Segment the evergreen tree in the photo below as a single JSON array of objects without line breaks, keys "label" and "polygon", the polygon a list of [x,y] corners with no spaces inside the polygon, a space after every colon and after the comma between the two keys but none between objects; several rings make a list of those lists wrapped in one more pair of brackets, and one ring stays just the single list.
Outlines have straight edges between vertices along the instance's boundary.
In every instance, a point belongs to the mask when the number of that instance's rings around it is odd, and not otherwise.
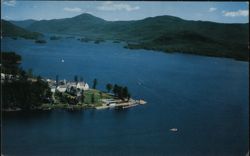
[{"label": "evergreen tree", "polygon": [[118,86],[117,89],[118,98],[122,99],[123,100],[124,99],[123,94],[123,88],[120,86]]},{"label": "evergreen tree", "polygon": [[128,89],[129,88],[125,87],[123,89],[123,97],[126,98],[128,97]]},{"label": "evergreen tree", "polygon": [[118,90],[118,85],[116,83],[113,88],[113,92],[115,96],[117,96]]},{"label": "evergreen tree", "polygon": [[131,97],[130,93],[128,93],[127,100],[129,101]]},{"label": "evergreen tree", "polygon": [[93,81],[93,87],[91,88],[96,89],[97,83],[98,83],[96,77]]},{"label": "evergreen tree", "polygon": [[113,87],[112,84],[108,83],[106,86],[107,91],[110,92],[111,91]]},{"label": "evergreen tree", "polygon": [[81,101],[83,104],[85,99],[84,92],[84,91],[82,91],[81,100]]}]

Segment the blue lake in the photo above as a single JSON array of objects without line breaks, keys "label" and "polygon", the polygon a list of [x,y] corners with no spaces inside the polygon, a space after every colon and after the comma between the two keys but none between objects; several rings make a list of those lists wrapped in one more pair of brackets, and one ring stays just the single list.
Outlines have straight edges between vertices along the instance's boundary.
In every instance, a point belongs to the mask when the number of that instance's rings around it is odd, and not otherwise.
[{"label": "blue lake", "polygon": [[[34,73],[43,77],[55,79],[56,75],[61,79],[73,80],[75,75],[82,76],[91,87],[94,78],[98,79],[97,89],[104,90],[107,83],[115,83],[128,86],[133,98],[142,98],[149,102],[145,105],[123,110],[87,110],[76,112],[70,112],[59,110],[48,112],[30,112],[8,113],[3,115],[2,140],[2,152],[7,155],[42,155],[57,155],[116,156],[120,155],[147,156],[169,155],[173,156],[186,155],[198,156],[202,155],[235,156],[245,155],[248,150],[249,127],[248,122],[249,104],[249,63],[229,59],[188,55],[175,53],[169,54],[153,51],[124,49],[122,43],[103,42],[99,44],[79,42],[75,39],[64,39],[52,41],[48,40],[47,44],[36,44],[32,41],[19,39],[20,40],[3,39],[1,50],[14,51],[22,56],[22,68],[27,69],[32,68]],[[178,132],[172,132],[168,129],[178,128]]]}]

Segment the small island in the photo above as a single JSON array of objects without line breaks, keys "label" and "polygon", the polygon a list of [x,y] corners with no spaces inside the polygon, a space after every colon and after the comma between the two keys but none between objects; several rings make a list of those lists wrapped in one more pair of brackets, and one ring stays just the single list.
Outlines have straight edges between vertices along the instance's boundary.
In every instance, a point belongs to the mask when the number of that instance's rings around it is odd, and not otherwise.
[{"label": "small island", "polygon": [[58,75],[56,76],[56,80],[49,79],[45,79],[40,76],[33,75],[32,69],[25,71],[19,67],[21,60],[21,56],[13,52],[2,52],[1,69],[2,67],[1,78],[1,84],[4,91],[2,100],[3,104],[3,111],[37,110],[42,110],[65,109],[71,111],[75,110],[90,109],[106,109],[110,108],[121,109],[129,108],[141,104],[147,103],[142,99],[136,100],[131,98],[131,94],[129,92],[128,87],[110,83],[106,84],[106,91],[97,90],[98,80],[96,79],[93,80],[93,84],[91,88],[89,87],[88,83],[84,82],[82,77],[74,76],[74,81],[60,80]]},{"label": "small island", "polygon": [[86,42],[86,43],[91,41],[91,39],[87,38],[86,38],[82,37],[84,38],[78,38],[78,40],[82,42]]},{"label": "small island", "polygon": [[96,44],[98,44],[102,42],[105,42],[105,40],[101,38],[97,38],[94,42]]},{"label": "small island", "polygon": [[94,38],[82,37],[83,38],[79,38],[76,40],[87,43],[90,42],[92,42],[96,44],[98,44],[102,42],[105,42],[105,40],[101,38],[98,38],[94,39]]},{"label": "small island", "polygon": [[35,40],[35,43],[43,44],[47,43],[46,40],[38,39],[39,40]]},{"label": "small island", "polygon": [[51,35],[50,40],[60,40],[62,38],[59,36],[52,36]]}]

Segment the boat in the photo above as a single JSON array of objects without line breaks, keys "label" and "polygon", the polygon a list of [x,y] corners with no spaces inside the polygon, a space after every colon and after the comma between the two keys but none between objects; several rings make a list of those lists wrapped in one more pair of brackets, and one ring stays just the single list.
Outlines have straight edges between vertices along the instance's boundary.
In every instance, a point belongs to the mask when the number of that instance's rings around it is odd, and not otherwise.
[{"label": "boat", "polygon": [[137,82],[138,85],[142,85],[142,81],[138,79]]},{"label": "boat", "polygon": [[171,128],[170,131],[175,132],[179,131],[178,130],[177,128]]}]

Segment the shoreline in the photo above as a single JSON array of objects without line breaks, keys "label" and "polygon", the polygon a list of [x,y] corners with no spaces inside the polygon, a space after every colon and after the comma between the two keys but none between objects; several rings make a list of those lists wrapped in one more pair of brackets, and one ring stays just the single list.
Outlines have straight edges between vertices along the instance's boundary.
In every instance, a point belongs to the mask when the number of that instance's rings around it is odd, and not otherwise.
[{"label": "shoreline", "polygon": [[[130,99],[129,101],[121,101],[118,99],[114,100],[115,99],[102,99],[102,102],[103,103],[99,104],[75,104],[77,105],[59,103],[57,104],[42,104],[42,106],[35,108],[30,109],[12,108],[2,109],[2,112],[16,112],[35,111],[44,111],[61,110],[76,111],[80,111],[90,109],[102,110],[103,109],[125,109],[133,107],[140,105],[145,105],[147,102],[143,100],[139,99],[139,100]],[[110,103],[108,102],[103,102],[103,101],[107,100],[112,100],[114,101]]]},{"label": "shoreline", "polygon": [[[218,55],[208,54],[203,54],[199,52],[201,51],[194,52],[190,52],[187,50],[183,50],[182,52],[178,51],[163,50],[163,49],[152,47],[147,48],[143,47],[132,47],[128,44],[123,47],[123,48],[131,50],[144,50],[157,52],[161,52],[167,54],[176,53],[188,55],[200,56],[207,57],[219,58],[230,59],[237,61],[248,62],[249,64],[250,60],[248,56],[248,58],[240,58],[229,56]],[[124,42],[126,42],[125,40]]]},{"label": "shoreline", "polygon": [[[115,44],[120,43],[118,44],[125,43],[125,45],[123,45],[123,48],[131,50],[143,50],[159,52],[170,54],[171,53],[188,54],[198,56],[211,57],[218,58],[222,58],[231,59],[237,61],[248,62],[248,63],[250,62],[249,55],[247,58],[241,57],[227,56],[220,54],[206,53],[202,53],[205,51],[198,50],[194,52],[190,51],[188,50],[190,49],[182,49],[182,52],[178,50],[177,51],[162,49],[158,47],[146,47],[142,46],[139,44],[138,43],[134,44],[130,44],[128,40],[126,40],[118,39],[118,41],[117,43],[117,39],[109,39],[109,38],[101,40],[100,42],[96,43],[94,42],[98,40],[93,38],[86,42],[85,43],[91,42],[97,44],[104,42],[109,41]],[[73,37],[81,37],[81,35],[77,35]],[[172,47],[172,49],[176,49],[179,47]],[[66,35],[64,34],[56,34],[59,35]],[[68,35],[75,35],[73,34],[65,34]],[[22,38],[25,40],[30,40],[28,39]],[[4,37],[7,38],[13,38],[11,37]],[[85,42],[83,41],[79,40],[82,42]],[[67,38],[66,36],[65,38]]]}]

